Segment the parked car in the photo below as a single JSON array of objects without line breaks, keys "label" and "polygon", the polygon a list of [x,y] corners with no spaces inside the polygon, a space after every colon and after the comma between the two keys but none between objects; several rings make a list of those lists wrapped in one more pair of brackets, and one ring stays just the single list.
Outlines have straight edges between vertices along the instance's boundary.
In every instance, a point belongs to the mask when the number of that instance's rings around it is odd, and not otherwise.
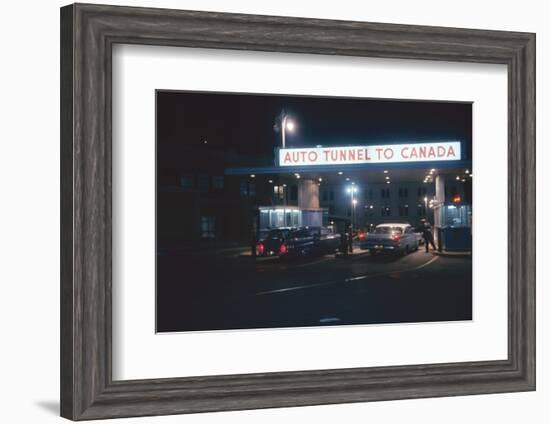
[{"label": "parked car", "polygon": [[279,256],[284,257],[292,257],[314,255],[321,255],[329,253],[333,253],[340,247],[340,234],[335,234],[331,227],[304,227],[290,231],[286,240],[280,247],[279,252]]},{"label": "parked car", "polygon": [[259,241],[257,245],[256,252],[257,256],[272,256],[280,254],[281,247],[288,237],[293,228],[282,227],[270,230],[265,238]]},{"label": "parked car", "polygon": [[373,254],[380,252],[402,254],[407,254],[418,249],[419,241],[413,227],[406,223],[386,223],[376,226],[373,232],[367,234],[365,238],[360,244],[360,249],[368,250]]}]

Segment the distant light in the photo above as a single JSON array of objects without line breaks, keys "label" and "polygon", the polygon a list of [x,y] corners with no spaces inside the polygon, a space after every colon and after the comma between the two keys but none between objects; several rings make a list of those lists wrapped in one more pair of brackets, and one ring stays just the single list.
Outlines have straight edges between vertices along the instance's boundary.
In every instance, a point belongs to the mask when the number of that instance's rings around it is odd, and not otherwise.
[{"label": "distant light", "polygon": [[464,182],[467,180],[465,179],[460,180],[463,182]]},{"label": "distant light", "polygon": [[372,205],[370,205],[370,209],[373,209],[375,207]]},{"label": "distant light", "polygon": [[297,179],[300,179],[300,175],[301,174],[297,173],[295,175]]},{"label": "distant light", "polygon": [[252,178],[255,178],[255,174],[250,174],[251,179]]},{"label": "distant light", "polygon": [[435,172],[435,169],[431,169],[430,171],[431,173]]},{"label": "distant light", "polygon": [[386,176],[385,179],[388,180],[391,178],[388,176]]},{"label": "distant light", "polygon": [[388,173],[388,170],[386,170],[382,171],[386,174]]},{"label": "distant light", "polygon": [[456,176],[456,180],[460,180],[460,177],[458,176]]},{"label": "distant light", "polygon": [[350,181],[350,178],[348,177],[346,177],[346,181]]},{"label": "distant light", "polygon": [[271,180],[267,181],[271,184],[273,183],[273,180]]},{"label": "distant light", "polygon": [[357,204],[357,199],[353,199],[352,202],[354,206]]},{"label": "distant light", "polygon": [[208,144],[208,142],[209,141],[205,140],[204,139],[203,144]]},{"label": "distant light", "polygon": [[319,182],[322,182],[323,180],[320,176],[318,179]]},{"label": "distant light", "polygon": [[294,132],[295,125],[293,121],[288,121],[287,119],[286,125],[286,129],[292,132],[293,130]]},{"label": "distant light", "polygon": [[351,188],[348,187],[346,191],[348,192],[346,193],[351,193]]},{"label": "distant light", "polygon": [[287,187],[287,184],[283,184],[282,187]]},{"label": "distant light", "polygon": [[465,171],[466,174],[469,174],[469,170],[467,168]]},{"label": "distant light", "polygon": [[428,199],[427,197],[424,197],[424,198],[425,203]]},{"label": "distant light", "polygon": [[352,185],[355,185],[355,182],[351,182]]},{"label": "distant light", "polygon": [[470,177],[473,177],[473,174],[469,174]]},{"label": "distant light", "polygon": [[390,181],[386,181],[386,184],[390,184]]},{"label": "distant light", "polygon": [[343,173],[344,172],[340,171],[339,170],[338,175],[343,175]]}]

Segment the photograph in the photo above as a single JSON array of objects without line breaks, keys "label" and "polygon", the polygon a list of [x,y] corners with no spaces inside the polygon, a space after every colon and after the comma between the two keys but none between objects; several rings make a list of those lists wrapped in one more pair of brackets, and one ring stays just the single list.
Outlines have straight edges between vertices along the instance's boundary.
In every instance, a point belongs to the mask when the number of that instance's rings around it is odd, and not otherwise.
[{"label": "photograph", "polygon": [[472,321],[472,229],[474,220],[473,195],[472,102],[288,95],[274,94],[158,90],[156,95],[156,333],[460,321]]}]

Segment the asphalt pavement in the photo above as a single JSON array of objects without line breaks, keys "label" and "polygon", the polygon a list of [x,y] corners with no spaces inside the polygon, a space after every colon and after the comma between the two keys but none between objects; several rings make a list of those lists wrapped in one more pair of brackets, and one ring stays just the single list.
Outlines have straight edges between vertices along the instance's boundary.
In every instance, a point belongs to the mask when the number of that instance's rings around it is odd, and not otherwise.
[{"label": "asphalt pavement", "polygon": [[234,249],[223,251],[159,256],[157,262],[157,331],[206,331],[210,330],[389,323],[470,320],[472,316],[472,263],[470,257],[446,257],[427,253],[422,249],[405,256],[371,256],[368,252],[356,250],[354,255],[342,258],[332,255],[294,260],[283,260],[279,258],[254,258],[244,255],[242,250]]}]

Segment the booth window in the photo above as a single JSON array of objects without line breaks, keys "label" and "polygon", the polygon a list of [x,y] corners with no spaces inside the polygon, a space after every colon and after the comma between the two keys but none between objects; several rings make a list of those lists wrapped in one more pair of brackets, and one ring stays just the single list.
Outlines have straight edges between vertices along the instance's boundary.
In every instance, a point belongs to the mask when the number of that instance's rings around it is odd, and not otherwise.
[{"label": "booth window", "polygon": [[206,239],[214,239],[215,237],[215,217],[211,216],[201,216],[201,238]]}]

